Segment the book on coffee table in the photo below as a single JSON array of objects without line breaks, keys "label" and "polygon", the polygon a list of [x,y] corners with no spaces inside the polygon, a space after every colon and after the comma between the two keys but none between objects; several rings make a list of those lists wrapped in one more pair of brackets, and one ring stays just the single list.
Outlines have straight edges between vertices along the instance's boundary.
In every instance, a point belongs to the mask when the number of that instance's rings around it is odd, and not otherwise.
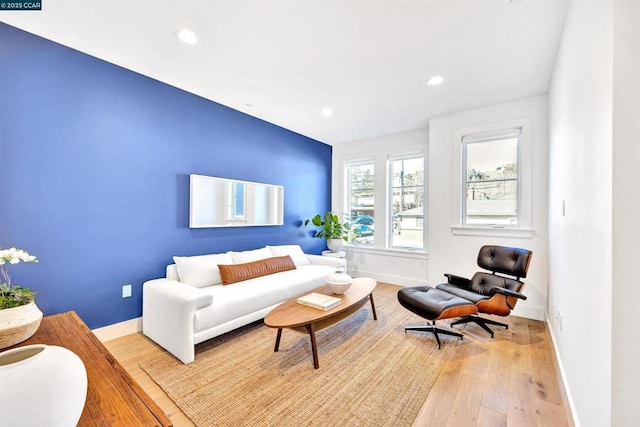
[{"label": "book on coffee table", "polygon": [[300,297],[297,299],[297,303],[314,308],[326,311],[340,304],[342,300],[338,298],[318,293],[311,293]]}]

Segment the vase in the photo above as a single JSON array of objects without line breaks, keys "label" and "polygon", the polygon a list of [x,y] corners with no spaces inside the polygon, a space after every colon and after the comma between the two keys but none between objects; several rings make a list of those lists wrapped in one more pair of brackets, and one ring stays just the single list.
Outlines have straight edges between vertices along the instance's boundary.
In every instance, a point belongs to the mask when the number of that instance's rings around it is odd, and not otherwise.
[{"label": "vase", "polygon": [[327,280],[327,284],[331,289],[333,293],[339,295],[343,294],[348,290],[352,283],[352,277],[340,270],[328,276]]},{"label": "vase", "polygon": [[11,426],[76,426],[81,416],[87,395],[87,376],[85,367],[81,359],[73,352],[63,347],[37,344],[13,349],[0,353],[0,415],[0,427]]},{"label": "vase", "polygon": [[331,239],[327,239],[327,246],[329,250],[334,253],[339,252],[342,248],[344,244],[344,240],[341,238],[335,238]]},{"label": "vase", "polygon": [[16,307],[0,310],[0,350],[24,341],[34,335],[38,328],[42,319],[43,314],[32,300],[32,303]]}]

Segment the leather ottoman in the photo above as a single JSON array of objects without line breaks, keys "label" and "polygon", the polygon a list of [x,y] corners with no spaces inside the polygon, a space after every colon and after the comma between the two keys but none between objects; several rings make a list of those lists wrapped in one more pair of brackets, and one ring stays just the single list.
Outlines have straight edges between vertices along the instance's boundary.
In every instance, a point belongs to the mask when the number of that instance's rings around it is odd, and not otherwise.
[{"label": "leather ottoman", "polygon": [[428,320],[432,321],[432,325],[414,326],[409,326],[405,327],[405,332],[409,330],[426,331],[434,333],[440,349],[441,344],[438,333],[455,336],[462,339],[463,335],[453,331],[436,327],[436,320],[472,315],[477,313],[478,309],[473,303],[467,300],[438,289],[427,286],[418,286],[416,287],[407,287],[400,289],[397,296],[400,304],[410,311]]}]

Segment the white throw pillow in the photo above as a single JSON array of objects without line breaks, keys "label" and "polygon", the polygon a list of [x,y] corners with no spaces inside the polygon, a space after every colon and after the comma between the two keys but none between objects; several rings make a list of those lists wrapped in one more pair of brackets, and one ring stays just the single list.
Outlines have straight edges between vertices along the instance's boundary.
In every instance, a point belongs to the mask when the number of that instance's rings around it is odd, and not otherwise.
[{"label": "white throw pillow", "polygon": [[222,281],[218,267],[218,264],[232,264],[233,260],[227,253],[215,254],[195,256],[183,257],[174,256],[173,259],[176,264],[181,282],[196,287],[203,287],[222,283]]},{"label": "white throw pillow", "polygon": [[227,252],[230,256],[235,264],[246,263],[260,260],[272,257],[271,251],[267,247],[258,249],[239,252],[232,252],[234,251]]},{"label": "white throw pillow", "polygon": [[289,255],[293,261],[296,266],[301,266],[311,264],[309,260],[299,245],[280,245],[278,246],[267,246],[273,256],[282,256]]}]

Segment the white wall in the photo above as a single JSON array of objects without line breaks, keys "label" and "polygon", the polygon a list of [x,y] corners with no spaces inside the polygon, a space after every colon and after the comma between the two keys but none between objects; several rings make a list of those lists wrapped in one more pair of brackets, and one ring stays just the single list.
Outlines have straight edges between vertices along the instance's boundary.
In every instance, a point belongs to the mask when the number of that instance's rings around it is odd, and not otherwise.
[{"label": "white wall", "polygon": [[[468,277],[480,269],[476,264],[478,249],[485,244],[496,244],[526,248],[534,252],[524,292],[528,299],[519,302],[513,314],[540,320],[544,320],[547,297],[547,279],[548,275],[547,252],[547,209],[548,141],[547,96],[538,96],[434,118],[430,120],[429,141],[429,188],[428,251],[429,255],[428,282],[433,285],[443,282],[443,273],[454,273]],[[460,225],[457,210],[461,192],[459,180],[453,170],[459,170],[459,142],[454,141],[454,134],[460,129],[510,121],[522,118],[530,118],[532,127],[532,210],[531,215],[533,232],[531,237],[509,237],[506,233],[496,230],[480,233],[485,235],[458,235],[453,233],[452,226]]]},{"label": "white wall", "polygon": [[[384,172],[386,161],[389,155],[401,152],[417,152],[422,151],[427,157],[428,129],[419,129],[350,143],[333,146],[332,205],[333,211],[337,213],[345,212],[343,164],[347,160],[368,157],[375,158],[375,172],[376,200],[384,200],[386,196],[387,177]],[[384,236],[376,235],[374,247],[354,246],[346,246],[349,274],[356,276],[368,276],[380,281],[402,285],[424,285],[427,277],[427,255],[425,251],[402,251],[385,249]],[[375,224],[381,224],[387,223],[387,213],[382,209],[375,209]]]},{"label": "white wall", "polygon": [[[612,232],[612,54],[613,31],[611,2],[571,2],[567,15],[564,34],[549,95],[550,121],[550,190],[549,232],[550,236],[549,319],[560,360],[565,372],[569,395],[573,402],[577,424],[587,426],[605,426],[611,424]],[[562,200],[566,200],[566,216],[559,215]],[[559,310],[562,314],[562,327],[555,315]]]},{"label": "white wall", "polygon": [[618,1],[614,3],[613,90],[613,232],[612,359],[612,426],[630,425],[640,422],[640,322],[637,317],[637,310],[640,306],[640,203],[640,86],[640,1]]}]

